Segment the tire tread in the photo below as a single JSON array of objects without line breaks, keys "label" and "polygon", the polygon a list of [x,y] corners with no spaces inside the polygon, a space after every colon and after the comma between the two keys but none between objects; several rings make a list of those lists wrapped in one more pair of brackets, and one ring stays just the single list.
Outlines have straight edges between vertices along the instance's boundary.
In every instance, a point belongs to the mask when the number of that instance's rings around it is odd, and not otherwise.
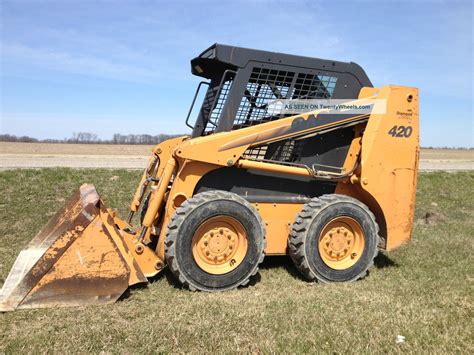
[{"label": "tire tread", "polygon": [[212,291],[219,291],[228,290],[247,285],[252,277],[257,274],[259,265],[263,262],[265,255],[266,241],[264,225],[259,214],[249,202],[240,196],[230,192],[217,190],[199,193],[188,199],[179,207],[175,211],[168,224],[164,242],[165,248],[165,257],[169,268],[171,272],[180,283],[191,291],[211,291],[202,287],[191,280],[189,280],[184,276],[176,256],[176,241],[178,237],[179,227],[191,212],[196,208],[206,203],[218,200],[229,200],[237,202],[243,205],[251,211],[256,212],[253,214],[257,217],[260,227],[262,228],[263,244],[257,263],[247,277],[239,282],[224,289],[217,289]]},{"label": "tire tread", "polygon": [[[310,281],[317,281],[325,283],[329,281],[310,269],[308,258],[305,252],[305,248],[306,234],[310,227],[313,220],[321,211],[329,206],[342,202],[352,203],[363,209],[367,213],[374,224],[376,229],[376,245],[378,247],[380,241],[379,228],[374,215],[365,204],[354,198],[348,196],[337,194],[327,194],[313,199],[305,205],[302,210],[297,216],[292,226],[288,242],[289,255],[296,267],[305,278]],[[368,267],[362,272],[350,281],[354,281],[363,278],[367,275],[368,271],[374,264],[374,260],[378,253],[378,249],[376,246],[375,252]]]}]

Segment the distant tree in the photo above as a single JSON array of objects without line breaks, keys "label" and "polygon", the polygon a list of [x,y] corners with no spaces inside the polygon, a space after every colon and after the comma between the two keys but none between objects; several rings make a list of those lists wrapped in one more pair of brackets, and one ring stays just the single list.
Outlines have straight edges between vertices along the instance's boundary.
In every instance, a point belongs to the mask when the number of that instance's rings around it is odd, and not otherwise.
[{"label": "distant tree", "polygon": [[97,134],[88,132],[74,132],[71,140],[67,140],[73,143],[84,143],[88,144],[92,143],[96,143],[100,142],[100,141]]},{"label": "distant tree", "polygon": [[18,137],[14,135],[4,134],[0,135],[0,141],[9,142],[33,142],[56,143],[93,144],[91,143],[112,144],[144,144],[151,145],[160,143],[168,139],[180,136],[180,135],[159,134],[155,135],[145,134],[132,134],[124,135],[119,133],[115,133],[110,140],[101,140],[97,134],[89,132],[74,132],[70,138],[60,139],[46,139],[40,140],[26,136]]},{"label": "distant tree", "polygon": [[1,136],[0,134],[0,141],[9,142],[38,142],[38,140],[37,139],[26,136],[16,137],[18,136],[6,134],[2,134]]}]

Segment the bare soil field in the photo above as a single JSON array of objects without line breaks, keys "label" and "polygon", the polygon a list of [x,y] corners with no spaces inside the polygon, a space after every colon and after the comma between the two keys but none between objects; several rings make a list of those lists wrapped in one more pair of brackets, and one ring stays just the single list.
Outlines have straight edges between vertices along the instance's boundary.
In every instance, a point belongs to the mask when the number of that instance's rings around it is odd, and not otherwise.
[{"label": "bare soil field", "polygon": [[36,155],[113,155],[136,156],[148,156],[153,148],[153,145],[125,145],[103,144],[72,144],[50,143],[31,143],[9,142],[0,142],[0,155],[9,154]]},{"label": "bare soil field", "polygon": [[437,148],[433,149],[421,149],[421,160],[474,160],[474,150],[462,149],[440,149]]},{"label": "bare soil field", "polygon": [[[143,169],[153,146],[149,145],[121,145],[99,144],[64,144],[42,143],[20,143],[0,142],[0,169],[33,168],[61,167],[82,168],[110,168]],[[474,150],[448,149],[422,149],[420,160],[420,171],[434,171],[438,170],[449,171],[474,170]]]},{"label": "bare soil field", "polygon": [[109,168],[142,169],[146,166],[147,161],[153,147],[152,145],[122,145],[100,144],[67,144],[45,143],[20,143],[0,142],[0,169],[29,168],[67,167],[74,168]]}]

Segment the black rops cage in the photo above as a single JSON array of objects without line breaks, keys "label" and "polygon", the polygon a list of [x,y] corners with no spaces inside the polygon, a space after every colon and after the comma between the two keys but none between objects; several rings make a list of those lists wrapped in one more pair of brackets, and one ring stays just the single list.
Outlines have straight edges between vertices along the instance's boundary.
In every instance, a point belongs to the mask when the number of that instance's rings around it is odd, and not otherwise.
[{"label": "black rops cage", "polygon": [[[208,79],[208,88],[195,124],[192,128],[194,137],[238,129],[282,118],[291,115],[278,111],[272,112],[267,103],[280,99],[356,99],[362,87],[372,87],[372,84],[362,68],[358,64],[333,61],[215,44],[191,61],[192,73]],[[291,139],[257,147],[247,151],[245,157],[252,159],[263,159],[286,163],[296,163],[306,165],[315,164],[339,166],[353,136],[353,129],[341,129],[330,135],[295,140]]]}]

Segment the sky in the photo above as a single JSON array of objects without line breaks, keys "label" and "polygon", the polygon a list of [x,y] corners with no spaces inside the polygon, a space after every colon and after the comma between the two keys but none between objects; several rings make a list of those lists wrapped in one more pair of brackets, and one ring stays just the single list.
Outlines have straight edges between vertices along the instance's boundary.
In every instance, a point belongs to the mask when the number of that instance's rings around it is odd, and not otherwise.
[{"label": "sky", "polygon": [[375,87],[391,84],[419,87],[420,93],[421,145],[437,147],[474,147],[473,88],[473,10],[471,1],[228,1],[100,1],[78,0],[46,1],[0,0],[0,130],[2,134],[26,135],[37,138],[66,138],[79,131],[92,132],[107,140],[115,133],[130,134],[189,133],[184,121],[197,85],[201,79],[191,74],[189,61],[215,42],[251,48],[357,63],[363,67]]}]

